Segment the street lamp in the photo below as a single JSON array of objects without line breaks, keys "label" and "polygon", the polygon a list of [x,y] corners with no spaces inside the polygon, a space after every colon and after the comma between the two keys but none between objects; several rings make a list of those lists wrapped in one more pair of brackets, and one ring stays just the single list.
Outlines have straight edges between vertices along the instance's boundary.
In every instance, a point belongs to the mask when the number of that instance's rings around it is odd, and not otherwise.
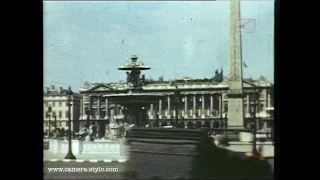
[{"label": "street lamp", "polygon": [[252,124],[253,142],[252,152],[253,156],[257,157],[258,155],[259,157],[259,153],[256,147],[256,140],[257,142],[256,133],[257,124],[256,120],[257,122],[256,112],[258,104],[259,98],[259,91],[257,91],[253,94],[254,96],[255,102],[253,108],[253,124]]},{"label": "street lamp", "polygon": [[54,124],[55,130],[56,132],[57,124],[56,118],[57,118],[56,112],[53,112],[52,115],[54,119]]},{"label": "street lamp", "polygon": [[72,103],[71,105],[72,95],[73,93],[70,86],[69,87],[69,88],[67,92],[68,97],[67,101],[68,99],[67,107],[68,105],[68,122],[69,130],[68,139],[69,137],[68,142],[69,142],[68,153],[65,157],[65,159],[75,159],[77,158],[73,155],[72,150],[72,145],[71,140],[72,142],[71,132],[72,134],[71,129],[71,109]]},{"label": "street lamp", "polygon": [[48,140],[50,138],[50,134],[51,124],[51,118],[50,120],[51,114],[50,114],[52,110],[51,104],[50,106],[49,104],[47,115],[49,119],[49,129]]},{"label": "street lamp", "polygon": [[223,110],[222,112],[223,108],[222,103],[223,105],[222,101],[223,103],[222,99],[223,101],[222,96],[223,95],[221,92],[220,99],[220,103],[221,101],[220,106],[220,123],[219,127],[224,128],[222,127],[223,117],[223,112],[222,114]]},{"label": "street lamp", "polygon": [[225,117],[225,134],[227,141],[228,146],[229,145],[228,140],[228,116],[226,112]]},{"label": "street lamp", "polygon": [[91,111],[89,108],[86,112],[87,117],[85,127],[88,128],[89,128],[90,124],[90,117]]}]

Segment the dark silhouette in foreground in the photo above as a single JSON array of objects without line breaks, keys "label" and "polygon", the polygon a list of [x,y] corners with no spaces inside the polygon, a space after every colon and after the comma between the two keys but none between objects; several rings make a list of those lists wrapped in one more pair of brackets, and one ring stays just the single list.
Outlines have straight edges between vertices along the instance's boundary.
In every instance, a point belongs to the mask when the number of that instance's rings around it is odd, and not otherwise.
[{"label": "dark silhouette in foreground", "polygon": [[202,130],[149,128],[147,129],[139,128],[135,128],[128,134],[128,143],[130,147],[130,158],[128,162],[128,168],[131,173],[128,176],[129,179],[273,179],[273,174],[272,169],[267,161],[258,157],[247,156],[243,153],[237,153],[232,151],[217,147],[208,136],[206,132]]}]

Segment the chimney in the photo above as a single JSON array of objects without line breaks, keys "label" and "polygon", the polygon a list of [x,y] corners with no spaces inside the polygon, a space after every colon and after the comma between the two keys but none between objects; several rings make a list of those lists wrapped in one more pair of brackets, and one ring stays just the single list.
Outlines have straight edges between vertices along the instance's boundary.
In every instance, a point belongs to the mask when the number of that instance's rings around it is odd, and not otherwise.
[{"label": "chimney", "polygon": [[59,93],[61,94],[63,89],[61,88],[63,87],[59,87]]},{"label": "chimney", "polygon": [[51,89],[55,89],[55,86],[53,85],[51,85]]}]

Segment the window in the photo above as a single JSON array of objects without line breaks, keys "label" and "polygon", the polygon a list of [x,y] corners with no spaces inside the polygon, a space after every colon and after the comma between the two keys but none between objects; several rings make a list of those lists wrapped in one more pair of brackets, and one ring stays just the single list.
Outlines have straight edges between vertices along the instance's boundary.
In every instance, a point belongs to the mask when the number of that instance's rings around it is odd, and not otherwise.
[{"label": "window", "polygon": [[260,104],[260,111],[262,111],[264,106],[263,104]]},{"label": "window", "polygon": [[53,102],[52,105],[52,107],[55,107],[55,102]]},{"label": "window", "polygon": [[59,113],[58,117],[61,118],[62,118],[62,112],[60,110]]},{"label": "window", "polygon": [[59,107],[63,106],[62,105],[62,102],[59,102]]},{"label": "window", "polygon": [[48,122],[46,122],[45,124],[46,128],[48,126]]},{"label": "window", "polygon": [[48,118],[48,111],[45,112],[45,117]]},{"label": "window", "polygon": [[68,118],[68,111],[66,111],[65,117]]},{"label": "window", "polygon": [[62,126],[62,122],[59,122],[59,126]]},{"label": "window", "polygon": [[224,106],[224,112],[227,113],[228,111],[228,105],[226,103]]},{"label": "window", "polygon": [[48,107],[48,102],[45,102],[45,106]]},{"label": "window", "polygon": [[52,111],[52,117],[53,119],[55,114],[56,116],[56,112],[54,111]]}]

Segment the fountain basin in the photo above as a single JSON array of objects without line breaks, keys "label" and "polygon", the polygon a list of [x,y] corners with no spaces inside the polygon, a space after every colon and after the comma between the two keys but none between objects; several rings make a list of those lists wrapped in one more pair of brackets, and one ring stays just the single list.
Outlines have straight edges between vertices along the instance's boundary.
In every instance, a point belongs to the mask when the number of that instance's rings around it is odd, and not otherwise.
[{"label": "fountain basin", "polygon": [[[98,154],[109,155],[122,157],[126,157],[127,155],[127,149],[126,140],[124,139],[119,139],[114,141],[108,140],[102,140],[88,141],[72,140],[72,151],[74,155],[83,154],[93,154],[91,155]],[[50,139],[49,142],[49,151],[53,153],[65,153],[65,155],[68,151],[68,141],[66,140],[62,140]]]}]

